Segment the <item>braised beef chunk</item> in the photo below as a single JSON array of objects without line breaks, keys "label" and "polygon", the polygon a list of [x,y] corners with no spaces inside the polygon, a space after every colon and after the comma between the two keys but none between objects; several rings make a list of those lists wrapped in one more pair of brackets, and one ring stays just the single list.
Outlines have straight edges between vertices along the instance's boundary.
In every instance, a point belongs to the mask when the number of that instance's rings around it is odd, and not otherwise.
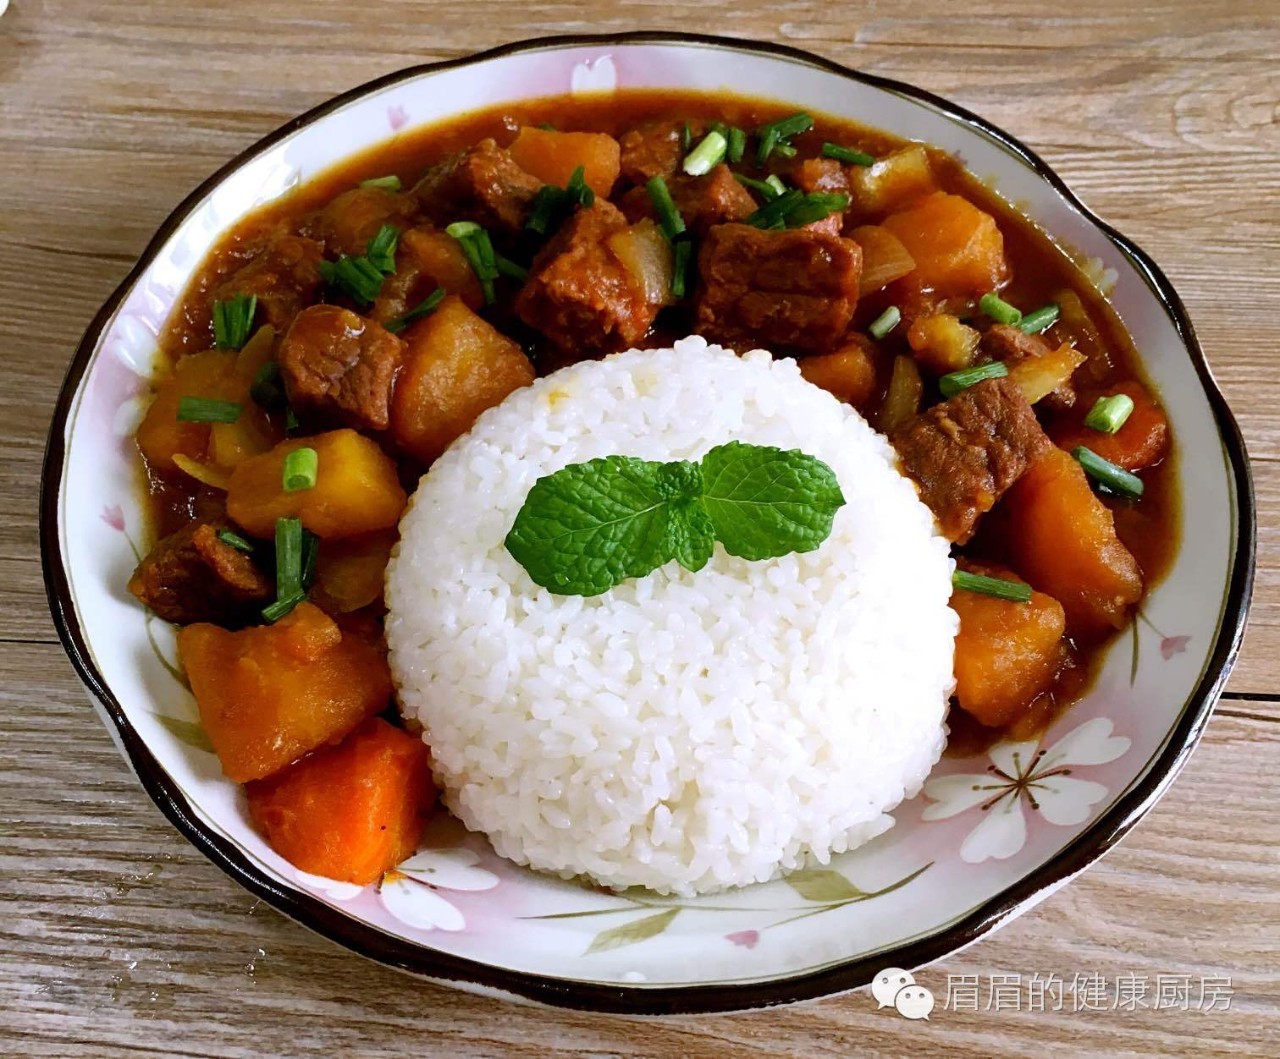
[{"label": "braised beef chunk", "polygon": [[764,230],[742,224],[723,224],[710,229],[698,253],[700,284],[696,308],[696,331],[709,339],[740,348],[783,346],[814,352],[827,352],[835,347],[849,325],[857,302],[862,252],[855,242],[827,233],[808,230]]},{"label": "braised beef chunk", "polygon": [[564,350],[580,356],[623,349],[644,337],[661,306],[647,299],[642,282],[612,253],[607,240],[627,228],[626,218],[612,203],[598,199],[593,206],[578,211],[534,259],[529,277],[514,303],[518,317]]},{"label": "braised beef chunk", "polygon": [[445,161],[428,172],[414,189],[414,193],[426,214],[438,224],[445,225],[461,219],[473,220],[485,227],[510,234],[518,233],[524,226],[531,202],[544,183],[517,166],[507,150],[499,147],[493,139],[483,139],[475,146]]},{"label": "braised beef chunk", "polygon": [[272,597],[275,587],[248,555],[218,538],[219,525],[207,522],[192,522],[182,529],[160,540],[139,564],[128,583],[129,591],[161,619],[178,624],[209,622],[230,626],[242,624],[253,617],[257,609]]},{"label": "braised beef chunk", "polygon": [[979,520],[1051,444],[1017,384],[1009,378],[985,380],[928,409],[892,435],[890,440],[899,454],[904,472],[918,484],[921,498],[933,512],[945,537],[960,545],[972,538]]},{"label": "braised beef chunk", "polygon": [[[994,324],[981,335],[979,348],[986,359],[1002,361],[1011,369],[1022,361],[1043,356],[1051,352],[1051,346],[1039,335],[1026,333],[1016,326],[1000,324]],[[1071,408],[1076,402],[1075,386],[1069,380],[1042,399],[1046,408],[1056,411]]]},{"label": "braised beef chunk", "polygon": [[384,430],[388,425],[392,385],[401,362],[403,343],[379,324],[337,306],[321,304],[312,306],[299,314],[281,344],[277,360],[291,405],[300,412],[311,412],[324,421],[341,423],[357,429]]},{"label": "braised beef chunk", "polygon": [[321,279],[318,267],[324,255],[320,243],[312,239],[289,234],[279,234],[271,237],[253,257],[218,286],[213,293],[214,301],[229,300],[237,294],[257,296],[257,322],[269,324],[281,331],[286,329],[301,309],[313,300],[320,287]]},{"label": "braised beef chunk", "polygon": [[[734,177],[728,166],[721,163],[704,176],[692,177],[683,174],[670,178],[668,185],[673,201],[689,229],[700,237],[716,224],[743,220],[754,212],[758,206],[751,195]],[[657,215],[650,195],[645,187],[637,187],[624,194],[619,203],[627,218],[633,222],[645,218],[656,219]]]},{"label": "braised beef chunk", "polygon": [[[676,173],[684,156],[683,139],[684,121],[649,121],[630,129],[619,137],[621,173],[622,178],[634,184],[641,185],[656,176],[669,177]],[[691,138],[702,135],[702,123],[696,122],[690,124]]]},{"label": "braised beef chunk", "polygon": [[315,214],[308,224],[308,233],[323,243],[330,256],[340,255],[357,256],[365,253],[369,243],[383,225],[389,224],[401,229],[409,222],[416,211],[416,202],[412,197],[376,187],[357,187],[338,195]]}]

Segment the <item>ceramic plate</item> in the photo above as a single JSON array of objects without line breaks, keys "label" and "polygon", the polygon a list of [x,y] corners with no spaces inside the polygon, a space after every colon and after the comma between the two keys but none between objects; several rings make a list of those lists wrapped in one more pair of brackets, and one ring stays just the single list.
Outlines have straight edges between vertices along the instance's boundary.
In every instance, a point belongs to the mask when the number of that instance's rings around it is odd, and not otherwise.
[{"label": "ceramic plate", "polygon": [[[178,208],[92,324],[77,352],[57,406],[45,467],[42,533],[48,595],[63,642],[122,751],[152,798],[189,840],[242,885],[310,928],[364,955],[442,982],[583,1008],[648,1013],[736,1009],[787,1002],[862,986],[883,966],[914,968],[960,948],[1036,903],[1104,853],[1153,805],[1192,752],[1239,647],[1253,570],[1254,524],[1249,472],[1239,433],[1211,377],[1180,301],[1160,271],[1138,248],[1091,215],[1036,156],[992,125],[932,95],[783,47],[686,35],[547,38],[397,73],[339,97],[287,124],[212,177]],[[787,879],[695,900],[611,894],[518,869],[448,818],[437,819],[416,856],[373,886],[361,888],[300,874],[268,849],[248,823],[241,790],[221,776],[176,663],[173,629],[139,609],[124,585],[146,542],[137,458],[129,437],[145,404],[158,334],[213,241],[245,214],[355,151],[456,113],[535,96],[641,87],[738,90],[881,127],[954,153],[1064,245],[1088,259],[1130,332],[1173,423],[1183,497],[1181,551],[1168,577],[1150,593],[1136,622],[1116,641],[1091,692],[1036,741],[1000,743],[981,756],[943,759],[919,796],[896,811],[897,825],[870,845]]]}]

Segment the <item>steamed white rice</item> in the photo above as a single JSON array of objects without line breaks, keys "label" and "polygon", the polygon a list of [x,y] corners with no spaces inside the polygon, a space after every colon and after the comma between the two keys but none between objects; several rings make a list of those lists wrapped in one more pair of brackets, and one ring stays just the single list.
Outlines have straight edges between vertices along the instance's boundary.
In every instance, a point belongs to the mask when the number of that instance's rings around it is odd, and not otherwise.
[{"label": "steamed white rice", "polygon": [[[498,853],[539,870],[590,877],[603,885],[689,894],[760,881],[858,846],[893,825],[888,812],[917,791],[944,748],[956,618],[948,606],[952,562],[925,506],[899,472],[890,446],[847,406],[802,379],[794,362],[759,351],[743,357],[691,337],[668,350],[634,351],[564,369],[510,396],[449,449],[424,477],[401,524],[401,541],[387,573],[388,643],[402,710],[421,722],[447,806],[470,828],[487,833]],[[615,453],[655,460],[698,459],[717,444],[732,440],[803,450],[832,466],[846,498],[829,537],[816,551],[759,562],[732,558],[718,545],[708,566],[694,575],[673,563],[594,598],[558,596],[536,585],[504,548],[504,539],[535,480],[567,465]]]}]

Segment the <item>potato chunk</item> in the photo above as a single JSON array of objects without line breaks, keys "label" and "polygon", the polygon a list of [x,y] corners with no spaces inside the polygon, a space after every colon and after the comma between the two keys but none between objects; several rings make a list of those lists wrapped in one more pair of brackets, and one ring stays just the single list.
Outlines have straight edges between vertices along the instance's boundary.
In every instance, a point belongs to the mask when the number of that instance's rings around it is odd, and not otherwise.
[{"label": "potato chunk", "polygon": [[576,168],[583,167],[585,183],[600,197],[607,197],[619,176],[621,152],[618,141],[606,133],[564,132],[533,127],[522,127],[509,149],[512,158],[519,167],[546,183],[566,187]]},{"label": "potato chunk", "polygon": [[361,885],[371,883],[415,852],[427,814],[435,800],[427,749],[422,740],[378,718],[372,718],[335,747],[323,748],[269,778],[249,783],[246,789],[250,817],[274,850],[302,871]]},{"label": "potato chunk", "polygon": [[[272,536],[277,518],[299,517],[304,527],[322,538],[350,537],[396,525],[408,499],[399,482],[395,463],[370,439],[348,428],[283,442],[266,453],[241,462],[231,476],[227,496],[227,510],[231,518],[251,534],[262,537]],[[301,447],[313,447],[319,459],[315,487],[287,493],[283,487],[283,465],[287,454]]]},{"label": "potato chunk", "polygon": [[172,374],[158,385],[155,399],[146,413],[136,432],[136,441],[140,450],[155,469],[162,471],[175,471],[174,455],[179,455],[200,462],[206,458],[211,436],[211,424],[204,422],[181,422],[177,417],[181,398],[187,396],[223,400],[240,400],[241,396],[236,374],[237,354],[231,351],[211,350],[182,356],[175,365]]},{"label": "potato chunk", "polygon": [[[951,605],[961,619],[955,647],[956,698],[960,706],[984,725],[998,727],[1011,723],[1028,710],[1035,699],[1049,689],[1069,654],[1064,638],[1065,616],[1061,603],[1044,593],[1033,591],[1029,602],[1021,603],[958,589],[952,594]],[[1010,571],[993,565],[962,562],[960,567],[976,574],[1016,581],[1022,580]]]},{"label": "potato chunk", "polygon": [[278,623],[231,632],[211,624],[190,624],[178,633],[179,652],[196,699],[202,724],[227,776],[238,783],[267,776],[321,745],[336,742],[386,705],[393,687],[384,654],[368,641],[343,631],[317,607],[303,602]]},{"label": "potato chunk", "polygon": [[898,238],[916,263],[916,269],[902,282],[945,296],[977,295],[998,288],[1008,276],[1001,234],[994,218],[960,196],[939,192],[928,196],[910,209],[890,215],[881,224]]},{"label": "potato chunk", "polygon": [[467,431],[482,411],[501,402],[511,392],[534,381],[533,367],[519,346],[451,296],[430,316],[413,324],[402,336],[407,344],[405,362],[392,403],[391,428],[398,445],[425,463],[435,460],[459,436]]},{"label": "potato chunk", "polygon": [[1072,636],[1094,639],[1124,624],[1130,607],[1141,599],[1144,583],[1136,560],[1117,536],[1112,514],[1093,492],[1082,468],[1067,452],[1051,446],[1031,466],[1005,497],[1014,563],[1019,572],[1062,603]]},{"label": "potato chunk", "polygon": [[862,412],[866,412],[877,393],[877,376],[876,355],[869,341],[861,336],[856,337],[835,352],[802,358],[799,363],[801,375],[809,382],[826,390]]}]

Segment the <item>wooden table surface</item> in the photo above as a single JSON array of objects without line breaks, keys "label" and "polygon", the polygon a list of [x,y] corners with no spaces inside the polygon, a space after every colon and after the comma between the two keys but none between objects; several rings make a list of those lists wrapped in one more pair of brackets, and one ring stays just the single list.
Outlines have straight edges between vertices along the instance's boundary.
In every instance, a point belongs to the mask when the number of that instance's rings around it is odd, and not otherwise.
[{"label": "wooden table surface", "polygon": [[[285,0],[9,1],[0,29],[0,577],[6,600],[0,615],[0,1053],[7,1055],[484,1055],[1029,1054],[1275,1054],[1280,1031],[1280,223],[1280,6],[1272,0],[1075,1],[1067,5],[930,0],[706,0],[702,3],[409,0],[371,4]],[[1197,754],[1167,797],[1103,863],[1006,929],[918,976],[944,996],[948,974],[1073,974],[1231,976],[1230,1011],[935,1011],[930,1023],[907,1023],[860,992],[798,1007],[730,1016],[629,1020],[528,1008],[421,984],[347,954],[258,903],[184,843],[130,777],[62,654],[47,613],[38,561],[36,498],[48,416],[77,337],[170,209],[209,172],[290,116],[358,83],[398,68],[540,34],[680,27],[785,42],[944,94],[996,122],[1038,150],[1096,211],[1147,248],[1184,296],[1211,363],[1247,435],[1258,493],[1260,552],[1252,621],[1241,660]]]}]

